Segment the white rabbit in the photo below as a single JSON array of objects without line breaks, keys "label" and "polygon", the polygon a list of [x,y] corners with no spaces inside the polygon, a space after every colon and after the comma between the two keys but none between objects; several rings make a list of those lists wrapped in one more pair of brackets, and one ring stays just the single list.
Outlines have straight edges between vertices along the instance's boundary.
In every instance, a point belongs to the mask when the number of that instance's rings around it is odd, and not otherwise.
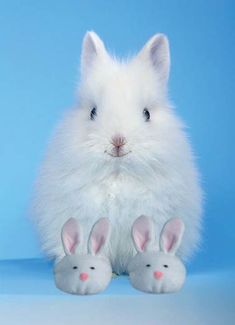
[{"label": "white rabbit", "polygon": [[55,281],[57,287],[66,292],[83,295],[86,294],[94,294],[103,291],[108,285],[112,276],[112,269],[109,260],[104,256],[102,256],[102,251],[109,237],[110,231],[110,224],[108,218],[100,218],[92,228],[88,242],[88,254],[77,254],[77,246],[80,245],[83,240],[82,231],[75,218],[71,218],[63,225],[61,236],[65,254],[65,257],[55,265],[54,269]]},{"label": "white rabbit", "polygon": [[[75,108],[66,113],[51,142],[38,179],[34,203],[34,219],[39,231],[43,248],[49,256],[59,259],[64,255],[59,235],[60,230],[69,215],[79,218],[84,230],[84,236],[87,237],[90,228],[99,217],[106,215],[110,218],[113,228],[113,235],[104,253],[110,258],[115,273],[126,272],[129,260],[134,254],[134,247],[129,234],[133,223],[137,216],[144,214],[154,218],[159,230],[168,219],[176,215],[181,216],[187,228],[179,253],[183,258],[190,256],[198,244],[200,235],[201,215],[201,191],[192,153],[181,122],[176,116],[167,97],[167,84],[170,64],[168,39],[163,35],[157,34],[151,38],[137,56],[127,61],[119,61],[108,54],[102,41],[94,32],[88,32],[84,38],[81,61],[81,81],[79,89],[79,101]],[[83,243],[79,250],[85,250]]]},{"label": "white rabbit", "polygon": [[130,281],[135,288],[142,291],[153,293],[168,293],[178,291],[184,283],[186,275],[186,270],[184,265],[181,261],[175,254],[181,243],[184,232],[184,224],[180,218],[173,218],[166,222],[160,235],[160,251],[155,246],[155,229],[153,220],[145,216],[140,216],[134,223],[132,229],[132,235],[133,241],[138,252],[131,260],[128,266],[129,277]]}]

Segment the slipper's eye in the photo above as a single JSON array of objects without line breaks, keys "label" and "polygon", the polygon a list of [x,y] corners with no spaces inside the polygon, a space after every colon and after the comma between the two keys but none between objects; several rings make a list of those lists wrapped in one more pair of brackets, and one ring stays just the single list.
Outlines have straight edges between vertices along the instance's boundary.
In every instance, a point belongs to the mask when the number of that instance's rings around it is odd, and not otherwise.
[{"label": "slipper's eye", "polygon": [[95,270],[95,267],[91,266],[90,268],[91,270]]},{"label": "slipper's eye", "polygon": [[168,265],[165,264],[164,266],[163,264],[164,268],[168,268]]},{"label": "slipper's eye", "polygon": [[149,264],[147,264],[146,267],[151,267],[151,265]]},{"label": "slipper's eye", "polygon": [[73,266],[74,271],[75,270],[79,268],[77,266]]}]

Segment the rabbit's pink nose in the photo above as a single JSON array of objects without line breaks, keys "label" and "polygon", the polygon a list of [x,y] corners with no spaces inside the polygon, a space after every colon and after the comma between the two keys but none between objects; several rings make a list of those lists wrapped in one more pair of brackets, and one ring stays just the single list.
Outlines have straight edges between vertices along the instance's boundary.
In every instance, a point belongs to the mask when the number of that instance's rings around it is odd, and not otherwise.
[{"label": "rabbit's pink nose", "polygon": [[155,271],[154,273],[154,277],[157,279],[158,279],[162,278],[163,274],[163,273],[159,271]]},{"label": "rabbit's pink nose", "polygon": [[80,280],[85,281],[87,280],[89,276],[88,273],[81,273],[80,276]]},{"label": "rabbit's pink nose", "polygon": [[115,147],[119,148],[125,145],[126,144],[126,140],[124,136],[120,135],[116,135],[112,137],[112,141],[111,142]]}]

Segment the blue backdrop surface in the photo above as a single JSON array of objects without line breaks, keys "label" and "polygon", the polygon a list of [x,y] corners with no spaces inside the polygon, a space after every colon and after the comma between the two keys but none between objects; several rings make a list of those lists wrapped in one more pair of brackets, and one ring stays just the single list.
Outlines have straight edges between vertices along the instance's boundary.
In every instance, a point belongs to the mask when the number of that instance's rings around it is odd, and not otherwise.
[{"label": "blue backdrop surface", "polygon": [[10,0],[0,2],[0,137],[0,177],[1,181],[0,196],[0,259],[29,258],[41,256],[35,233],[28,219],[28,205],[35,177],[50,134],[66,108],[74,104],[82,39],[86,30],[95,30],[104,40],[108,48],[120,56],[138,51],[151,35],[157,32],[162,32],[168,35],[170,41],[172,61],[170,84],[170,94],[179,114],[189,127],[189,131],[201,172],[203,185],[206,194],[205,201],[205,219],[202,249],[192,263],[194,269],[220,268],[228,266],[235,262],[234,248],[235,244],[235,175],[234,171],[235,159],[234,147],[235,133],[234,121],[235,117],[235,34],[235,2],[226,0],[188,1],[184,0],[170,1],[163,0],[123,1],[42,1]]}]

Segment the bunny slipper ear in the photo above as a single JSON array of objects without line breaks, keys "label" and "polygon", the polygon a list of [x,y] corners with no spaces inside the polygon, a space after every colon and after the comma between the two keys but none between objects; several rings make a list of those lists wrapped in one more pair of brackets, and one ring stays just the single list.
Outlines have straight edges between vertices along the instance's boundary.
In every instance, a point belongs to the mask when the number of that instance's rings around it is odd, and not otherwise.
[{"label": "bunny slipper ear", "polygon": [[88,242],[88,252],[93,255],[95,255],[100,254],[105,246],[105,245],[109,238],[110,232],[110,222],[108,218],[100,218],[94,225],[91,230]]},{"label": "bunny slipper ear", "polygon": [[87,72],[91,67],[98,59],[102,59],[108,56],[108,55],[103,42],[95,32],[91,31],[90,31],[85,34],[83,41],[82,49],[81,62],[81,69],[82,75],[85,75]]},{"label": "bunny slipper ear", "polygon": [[168,80],[170,67],[170,56],[169,43],[167,37],[163,34],[155,34],[152,38],[151,37],[140,52],[138,56],[140,58],[150,62],[155,70],[159,78],[162,82],[166,84]]},{"label": "bunny slipper ear", "polygon": [[185,228],[183,221],[179,218],[173,218],[168,221],[165,224],[160,235],[160,247],[163,252],[168,253],[175,254],[181,243]]},{"label": "bunny slipper ear", "polygon": [[76,220],[77,219],[71,218],[63,225],[62,229],[61,236],[64,250],[66,255],[70,255],[75,254],[77,246],[81,243],[82,237],[81,230]]},{"label": "bunny slipper ear", "polygon": [[154,233],[155,233],[154,228],[154,224],[152,219],[146,216],[143,215],[138,218],[135,221],[132,227],[132,238],[135,245],[137,251],[139,252],[143,252],[148,250],[153,243],[155,238]]}]

